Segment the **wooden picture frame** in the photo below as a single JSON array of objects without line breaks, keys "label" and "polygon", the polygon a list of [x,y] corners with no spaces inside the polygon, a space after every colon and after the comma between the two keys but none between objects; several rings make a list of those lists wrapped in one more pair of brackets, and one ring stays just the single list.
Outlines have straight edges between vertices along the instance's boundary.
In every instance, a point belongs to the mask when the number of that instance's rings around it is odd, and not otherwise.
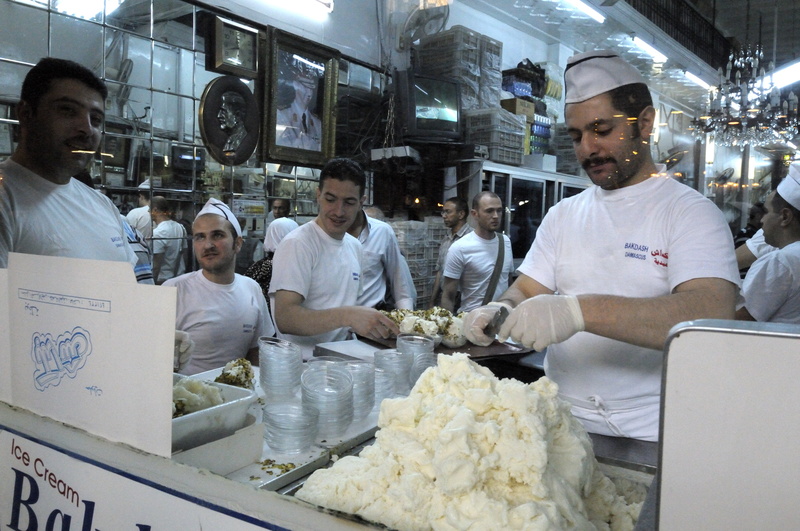
[{"label": "wooden picture frame", "polygon": [[265,87],[264,123],[262,129],[264,160],[313,167],[322,167],[335,153],[336,102],[340,53],[335,49],[323,46],[270,26],[268,41],[268,61]]}]

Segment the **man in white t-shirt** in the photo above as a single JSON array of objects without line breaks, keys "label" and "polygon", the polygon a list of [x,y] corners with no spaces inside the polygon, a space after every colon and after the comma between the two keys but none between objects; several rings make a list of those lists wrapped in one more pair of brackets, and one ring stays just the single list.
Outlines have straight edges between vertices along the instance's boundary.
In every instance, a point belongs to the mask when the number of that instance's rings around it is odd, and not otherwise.
[{"label": "man in white t-shirt", "polygon": [[46,57],[30,70],[24,80],[17,112],[19,121],[20,141],[12,156],[0,164],[0,267],[7,268],[9,252],[101,260],[126,261],[131,264],[131,281],[134,281],[133,267],[139,261],[128,241],[119,212],[110,200],[72,177],[80,173],[93,158],[101,140],[107,90],[105,84],[91,71],[75,62]]},{"label": "man in white t-shirt", "polygon": [[[446,309],[457,313],[469,311],[482,305],[491,281],[495,267],[499,257],[499,247],[501,240],[504,249],[499,278],[489,299],[493,301],[503,294],[509,286],[510,277],[513,270],[513,259],[510,241],[499,232],[503,214],[502,200],[494,192],[484,191],[479,193],[473,198],[471,214],[475,223],[475,229],[452,244],[447,252],[443,275],[444,279],[441,306]],[[455,311],[455,295],[461,291],[461,306]]]},{"label": "man in white t-shirt", "polygon": [[317,198],[319,213],[315,219],[290,232],[279,244],[274,254],[270,298],[278,336],[301,346],[305,360],[311,357],[316,343],[346,340],[351,330],[361,336],[374,339],[387,338],[400,332],[397,325],[378,310],[356,305],[361,286],[362,245],[346,231],[353,223],[365,200],[366,175],[360,165],[354,161],[342,158],[329,161],[321,171]]},{"label": "man in white t-shirt", "polygon": [[576,196],[562,200],[548,211],[510,289],[497,301],[468,313],[464,321],[465,335],[474,343],[487,344],[494,340],[483,331],[498,314],[511,311],[498,332],[501,340],[509,338],[540,351],[546,348],[545,373],[558,384],[560,396],[572,403],[572,412],[591,433],[653,441],[658,440],[663,348],[670,329],[679,322],[704,318],[733,319],[740,280],[734,253],[732,234],[720,210],[698,192],[668,177],[653,161],[649,140],[656,123],[650,93],[640,73],[612,51],[591,51],[571,57],[565,70],[565,122],[578,159],[594,185]]},{"label": "man in white t-shirt", "polygon": [[162,285],[177,287],[177,305],[176,328],[187,334],[195,346],[190,361],[180,372],[184,374],[193,374],[221,367],[229,361],[240,358],[246,358],[257,365],[258,359],[258,338],[264,336],[274,336],[274,330],[260,286],[254,280],[235,273],[235,257],[242,247],[241,227],[228,206],[213,197],[208,201],[195,218],[192,227],[194,252],[201,269],[168,280]]},{"label": "man in white t-shirt", "polygon": [[469,207],[467,201],[459,197],[455,196],[446,200],[443,205],[442,216],[444,224],[450,231],[442,240],[439,247],[434,281],[431,299],[429,306],[431,308],[440,304],[440,298],[443,279],[443,272],[447,254],[453,243],[472,231],[473,227],[466,221],[469,215]]},{"label": "man in white t-shirt", "polygon": [[169,279],[183,274],[185,270],[184,252],[187,245],[186,239],[187,237],[185,228],[173,219],[173,210],[167,199],[161,196],[155,196],[152,201],[150,207],[150,214],[156,226],[153,232],[152,246],[153,250],[153,272],[156,284],[160,284]]},{"label": "man in white t-shirt", "polygon": [[357,305],[383,309],[388,300],[392,308],[413,310],[416,303],[416,290],[408,264],[400,250],[398,241],[393,229],[389,224],[366,215],[365,210],[361,210],[352,226],[348,229],[348,233],[358,239],[362,246],[362,274],[361,278],[362,292],[357,299]]},{"label": "man in white t-shirt", "polygon": [[785,323],[800,324],[800,163],[795,163],[790,166],[788,175],[780,182],[776,190],[771,193],[765,202],[766,212],[762,218],[764,241],[776,249],[772,252],[766,253],[755,261],[749,269],[743,283],[742,290],[744,305],[737,310],[736,319]]},{"label": "man in white t-shirt", "polygon": [[153,232],[153,222],[150,211],[150,180],[147,179],[138,186],[138,207],[132,209],[127,213],[126,218],[129,224],[140,232],[148,241],[152,238]]}]

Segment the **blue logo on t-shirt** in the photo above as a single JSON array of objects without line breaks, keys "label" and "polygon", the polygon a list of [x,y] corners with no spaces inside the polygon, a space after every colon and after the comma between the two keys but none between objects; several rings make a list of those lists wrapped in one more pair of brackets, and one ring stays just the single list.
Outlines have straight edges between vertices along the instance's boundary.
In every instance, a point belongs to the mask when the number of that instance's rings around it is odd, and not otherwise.
[{"label": "blue logo on t-shirt", "polygon": [[352,277],[354,281],[358,282],[360,278],[360,273],[358,272],[352,272]]}]

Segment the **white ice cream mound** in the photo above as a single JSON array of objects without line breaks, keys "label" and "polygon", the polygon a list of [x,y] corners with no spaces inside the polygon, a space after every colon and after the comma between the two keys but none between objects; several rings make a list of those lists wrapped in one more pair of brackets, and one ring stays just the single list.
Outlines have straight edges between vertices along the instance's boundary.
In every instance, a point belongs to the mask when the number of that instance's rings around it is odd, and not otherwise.
[{"label": "white ice cream mound", "polygon": [[401,530],[632,530],[641,508],[641,499],[631,502],[618,494],[612,481],[599,470],[586,429],[570,414],[569,405],[557,397],[557,386],[545,377],[530,385],[512,379],[496,379],[490,371],[469,360],[467,354],[439,355],[437,367],[426,370],[407,398],[383,400],[375,443],[356,456],[341,457],[332,467],[314,472],[294,496],[310,503],[351,514]]}]

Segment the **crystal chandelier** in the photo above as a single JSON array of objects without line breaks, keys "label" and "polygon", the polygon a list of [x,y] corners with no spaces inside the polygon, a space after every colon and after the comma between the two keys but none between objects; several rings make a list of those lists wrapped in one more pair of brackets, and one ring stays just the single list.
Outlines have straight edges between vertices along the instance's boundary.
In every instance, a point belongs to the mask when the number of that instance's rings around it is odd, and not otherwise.
[{"label": "crystal chandelier", "polygon": [[[692,129],[696,138],[704,138],[708,133],[718,145],[744,147],[748,145],[757,146],[772,144],[783,144],[792,140],[800,131],[800,123],[798,119],[798,96],[792,91],[784,99],[780,91],[773,83],[774,65],[771,61],[765,70],[762,44],[753,45],[747,44],[731,52],[726,69],[718,68],[718,85],[710,89],[708,99],[696,119],[692,121]],[[748,0],[747,32],[749,36],[749,4]]]}]

